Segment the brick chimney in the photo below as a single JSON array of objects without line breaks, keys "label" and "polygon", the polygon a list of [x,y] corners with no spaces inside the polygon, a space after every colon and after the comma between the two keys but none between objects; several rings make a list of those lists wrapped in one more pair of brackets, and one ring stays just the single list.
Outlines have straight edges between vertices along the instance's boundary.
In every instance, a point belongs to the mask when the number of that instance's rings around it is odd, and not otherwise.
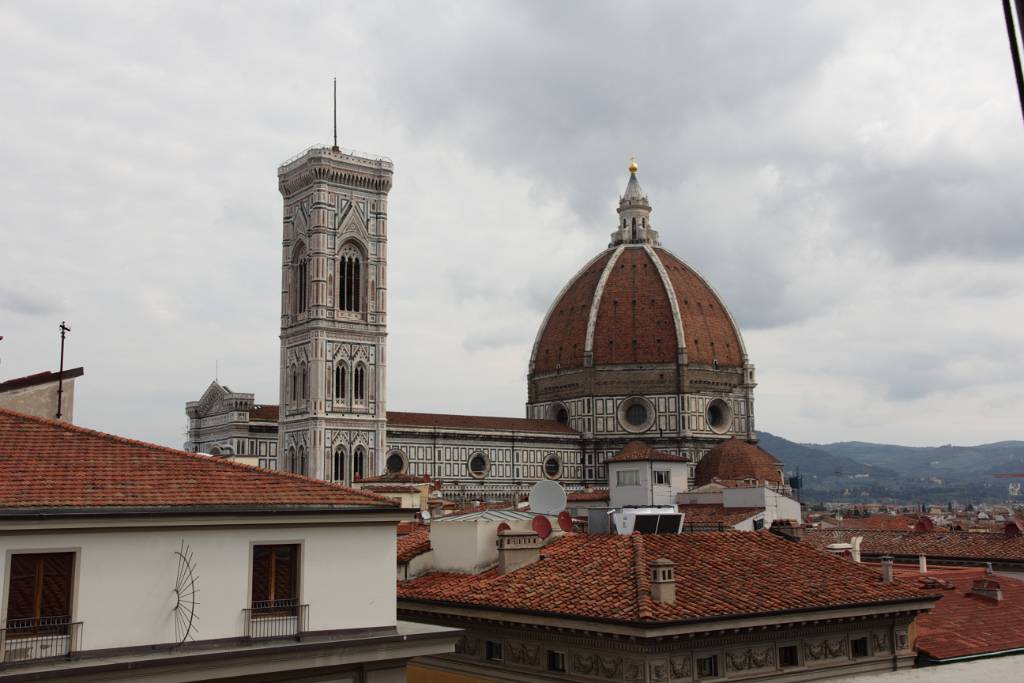
[{"label": "brick chimney", "polygon": [[503,575],[534,563],[540,559],[540,549],[543,543],[539,535],[533,531],[523,531],[503,530],[497,533],[498,566],[499,574]]},{"label": "brick chimney", "polygon": [[893,583],[893,556],[883,556],[881,559],[882,579],[882,583]]},{"label": "brick chimney", "polygon": [[986,579],[976,579],[973,583],[969,594],[997,601],[1002,601],[1003,597],[1000,585],[998,582],[992,579],[984,578]]},{"label": "brick chimney", "polygon": [[651,573],[651,597],[654,602],[659,603],[674,604],[676,584],[674,573],[674,562],[663,558],[652,561],[650,565]]}]

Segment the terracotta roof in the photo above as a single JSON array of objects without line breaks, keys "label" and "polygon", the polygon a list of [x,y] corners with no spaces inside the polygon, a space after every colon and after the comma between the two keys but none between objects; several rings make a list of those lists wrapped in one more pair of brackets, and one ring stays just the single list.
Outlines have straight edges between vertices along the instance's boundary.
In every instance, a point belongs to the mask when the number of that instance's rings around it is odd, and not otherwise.
[{"label": "terracotta roof", "polygon": [[429,480],[425,482],[422,476],[417,476],[405,473],[387,472],[383,474],[364,478],[360,481],[365,484],[376,483],[401,483],[418,484],[429,483]]},{"label": "terracotta roof", "polygon": [[675,363],[678,349],[672,309],[669,296],[658,270],[645,249],[636,247],[626,247],[613,265],[606,282],[597,312],[593,344],[593,365],[655,363]]},{"label": "terracotta roof", "polygon": [[416,526],[410,533],[399,535],[397,542],[397,562],[401,563],[405,563],[410,561],[417,556],[423,554],[431,549],[430,538],[430,527],[425,525]]},{"label": "terracotta roof", "polygon": [[[615,247],[603,252],[580,271],[556,300],[539,332],[531,360],[533,373],[545,373],[584,367],[588,325],[593,324],[592,352],[594,365],[615,364],[675,363],[678,348],[685,345],[689,363],[710,364],[716,361],[723,366],[737,367],[743,364],[742,341],[722,301],[701,276],[664,248],[645,249],[639,246],[625,246],[615,261],[610,261]],[[671,298],[674,295],[686,344],[678,341]],[[658,265],[664,268],[671,290],[664,285]],[[603,274],[607,275],[600,296],[596,288]]]},{"label": "terracotta roof", "polygon": [[522,418],[474,416],[424,413],[394,412],[389,411],[387,415],[388,427],[416,427],[450,429],[512,431],[529,432],[544,432],[577,435],[576,431],[565,425],[553,420],[526,419]]},{"label": "terracotta roof", "polygon": [[249,416],[250,420],[278,421],[279,417],[279,405],[256,405],[249,410]]},{"label": "terracotta roof", "polygon": [[[45,371],[22,377],[10,379],[0,383],[0,392],[4,392],[58,381],[58,372]],[[67,369],[63,371],[63,379],[68,380],[76,378],[84,375],[84,367],[76,367],[78,368]]]},{"label": "terracotta roof", "polygon": [[754,444],[733,437],[716,445],[698,463],[694,471],[695,486],[699,487],[717,480],[724,481],[740,481],[750,479],[777,485],[783,485],[782,465],[775,457]]},{"label": "terracotta roof", "polygon": [[[917,648],[920,653],[932,660],[942,660],[959,657],[1000,652],[1024,647],[1024,582],[1007,576],[987,576],[984,569],[941,569],[930,570],[925,576],[914,572],[897,572],[898,577],[917,582],[922,592],[938,592],[943,596],[932,612],[920,616],[916,622],[918,630]],[[998,601],[969,593],[974,581],[992,579],[998,583],[1003,599]],[[925,581],[926,577],[942,582],[952,588],[936,588]]]},{"label": "terracotta roof", "polygon": [[379,493],[419,493],[419,487],[409,484],[370,483],[361,486],[359,490],[367,490]]},{"label": "terracotta roof", "polygon": [[606,489],[595,489],[597,490],[571,492],[567,494],[567,502],[573,502],[600,501],[609,501],[609,491]]},{"label": "terracotta roof", "polygon": [[640,441],[631,441],[617,454],[606,461],[608,463],[641,461],[689,462],[688,458],[682,456],[671,454],[656,450],[645,443]]},{"label": "terracotta roof", "polygon": [[893,515],[881,514],[867,517],[846,517],[838,522],[839,528],[858,529],[899,530],[904,531],[913,529],[921,515]]},{"label": "terracotta roof", "polygon": [[256,507],[275,506],[329,508],[374,507],[392,508],[396,504],[382,496],[292,474],[281,473],[181,451],[11,411],[0,408],[0,509],[158,508],[181,507]]},{"label": "terracotta roof", "polygon": [[[436,572],[397,584],[399,601],[425,601],[600,620],[653,623],[729,617],[921,599],[923,594],[915,586],[901,582],[881,584],[877,569],[834,557],[804,545],[787,541],[766,532],[690,532],[676,535],[636,535],[629,536],[568,534],[541,550],[542,560],[502,576],[494,569],[478,575]],[[675,562],[676,598],[674,604],[654,603],[649,596],[650,562],[663,557]]]},{"label": "terracotta roof", "polygon": [[612,254],[610,250],[599,255],[579,272],[551,308],[548,318],[539,333],[535,355],[534,372],[543,373],[563,369],[583,367],[586,336],[591,307],[599,280]]},{"label": "terracotta roof", "polygon": [[754,507],[732,508],[727,508],[719,504],[679,504],[678,511],[685,514],[684,523],[685,527],[696,526],[732,526],[750,518],[755,515],[765,511],[761,508]]},{"label": "terracotta roof", "polygon": [[807,529],[803,535],[804,542],[822,549],[830,543],[849,542],[853,536],[863,537],[861,548],[862,555],[880,556],[886,555],[914,557],[925,555],[930,558],[943,558],[984,562],[1024,562],[1024,537],[1008,537],[1005,533],[966,532],[937,530],[925,532],[852,529]]}]

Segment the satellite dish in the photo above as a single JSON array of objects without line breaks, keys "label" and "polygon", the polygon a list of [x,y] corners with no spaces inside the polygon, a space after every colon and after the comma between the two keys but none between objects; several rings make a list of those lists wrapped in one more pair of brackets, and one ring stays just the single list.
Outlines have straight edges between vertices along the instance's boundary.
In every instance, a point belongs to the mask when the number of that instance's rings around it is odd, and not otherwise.
[{"label": "satellite dish", "polygon": [[567,498],[565,493],[561,486],[554,481],[543,480],[536,483],[531,489],[529,496],[530,511],[547,515],[556,515],[565,509]]},{"label": "satellite dish", "polygon": [[551,534],[552,528],[548,518],[542,515],[539,515],[533,518],[531,525],[534,531],[539,535],[541,539],[546,539]]},{"label": "satellite dish", "polygon": [[421,513],[421,517],[424,521],[429,522],[431,518],[431,513],[427,510],[423,510]]},{"label": "satellite dish", "polygon": [[504,531],[508,531],[511,529],[510,525],[506,522],[501,522],[497,528],[497,532],[500,533]]},{"label": "satellite dish", "polygon": [[559,513],[557,519],[559,527],[564,532],[572,532],[572,518],[568,511],[563,510],[563,511]]}]

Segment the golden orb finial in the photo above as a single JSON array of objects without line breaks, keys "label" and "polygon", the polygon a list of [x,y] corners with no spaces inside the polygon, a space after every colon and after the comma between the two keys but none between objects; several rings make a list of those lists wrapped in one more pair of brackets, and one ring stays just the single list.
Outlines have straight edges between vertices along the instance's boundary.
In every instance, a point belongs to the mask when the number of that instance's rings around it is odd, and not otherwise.
[{"label": "golden orb finial", "polygon": [[638,165],[637,165],[635,156],[631,156],[630,159],[631,163],[629,165],[629,171],[634,174],[638,169]]}]

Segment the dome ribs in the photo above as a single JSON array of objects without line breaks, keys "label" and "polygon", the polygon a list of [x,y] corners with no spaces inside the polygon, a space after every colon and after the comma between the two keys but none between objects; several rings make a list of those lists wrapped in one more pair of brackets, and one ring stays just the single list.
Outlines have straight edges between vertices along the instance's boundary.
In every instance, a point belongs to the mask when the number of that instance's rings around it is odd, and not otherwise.
[{"label": "dome ribs", "polygon": [[598,257],[574,278],[552,306],[538,340],[533,372],[543,373],[583,367],[584,354],[590,307],[600,278],[614,251],[609,250]]},{"label": "dome ribs", "polygon": [[739,335],[726,309],[713,291],[701,277],[664,248],[654,248],[655,252],[663,263],[678,300],[682,326],[686,336],[687,362],[710,365],[716,360],[721,366],[743,366],[742,347]]},{"label": "dome ribs", "polygon": [[669,334],[675,336],[672,326],[673,315],[667,293],[656,268],[652,267],[646,250],[640,247],[627,247],[620,255],[608,277],[598,309],[593,346],[594,364],[674,363],[675,359],[672,346],[658,342]]}]

